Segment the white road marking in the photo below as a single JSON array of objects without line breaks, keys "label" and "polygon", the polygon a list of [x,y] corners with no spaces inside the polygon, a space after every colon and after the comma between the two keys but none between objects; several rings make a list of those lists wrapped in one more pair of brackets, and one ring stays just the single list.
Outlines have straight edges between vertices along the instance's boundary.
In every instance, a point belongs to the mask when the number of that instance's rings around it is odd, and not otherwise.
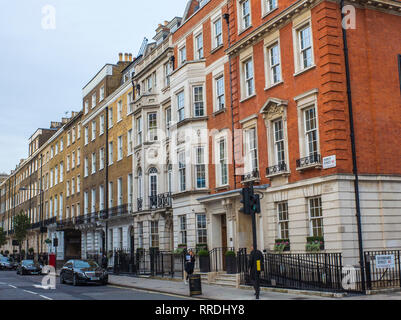
[{"label": "white road marking", "polygon": [[18,288],[12,285],[8,285],[8,286],[13,288],[16,289]]},{"label": "white road marking", "polygon": [[54,299],[41,295],[39,296],[41,297],[48,300],[52,300]]},{"label": "white road marking", "polygon": [[24,291],[31,294],[37,295],[38,293],[27,290],[22,290]]}]

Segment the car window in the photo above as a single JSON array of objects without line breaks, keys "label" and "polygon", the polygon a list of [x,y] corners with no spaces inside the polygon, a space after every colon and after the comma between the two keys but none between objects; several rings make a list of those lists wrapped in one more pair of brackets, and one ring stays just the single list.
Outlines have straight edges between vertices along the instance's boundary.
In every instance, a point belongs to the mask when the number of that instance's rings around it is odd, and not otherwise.
[{"label": "car window", "polygon": [[75,261],[74,263],[74,267],[79,268],[95,268],[99,267],[97,263],[93,261]]},{"label": "car window", "polygon": [[22,263],[22,265],[30,265],[34,264],[34,261],[32,260],[24,260]]}]

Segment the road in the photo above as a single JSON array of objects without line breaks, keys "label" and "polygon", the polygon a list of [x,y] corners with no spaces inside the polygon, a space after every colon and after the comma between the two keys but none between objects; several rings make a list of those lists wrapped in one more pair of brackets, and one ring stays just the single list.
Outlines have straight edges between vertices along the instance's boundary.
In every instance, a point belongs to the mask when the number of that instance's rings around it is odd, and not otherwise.
[{"label": "road", "polygon": [[188,300],[188,298],[171,295],[162,294],[145,291],[137,290],[110,285],[106,286],[90,285],[82,285],[75,287],[69,284],[60,284],[57,277],[56,289],[52,290],[47,290],[39,287],[44,276],[33,276],[27,275],[23,276],[17,275],[15,271],[0,271],[0,300],[89,300]]}]

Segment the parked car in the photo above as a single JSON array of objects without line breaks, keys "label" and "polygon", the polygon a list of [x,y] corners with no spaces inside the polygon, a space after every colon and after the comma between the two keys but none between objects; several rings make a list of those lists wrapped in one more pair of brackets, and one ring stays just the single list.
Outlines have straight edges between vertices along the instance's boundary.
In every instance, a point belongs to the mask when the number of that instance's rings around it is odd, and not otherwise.
[{"label": "parked car", "polygon": [[10,258],[2,256],[1,258],[0,256],[0,270],[15,270],[16,268],[16,264]]},{"label": "parked car", "polygon": [[71,283],[75,286],[79,284],[86,284],[93,283],[98,284],[107,285],[108,281],[108,275],[107,271],[100,267],[95,261],[87,260],[70,260],[65,264],[61,270],[60,275],[60,283],[63,284],[67,282]]},{"label": "parked car", "polygon": [[39,264],[34,262],[34,260],[24,260],[18,265],[17,270],[17,274],[24,275],[30,274],[33,275],[38,275],[42,274],[42,269],[43,267]]}]

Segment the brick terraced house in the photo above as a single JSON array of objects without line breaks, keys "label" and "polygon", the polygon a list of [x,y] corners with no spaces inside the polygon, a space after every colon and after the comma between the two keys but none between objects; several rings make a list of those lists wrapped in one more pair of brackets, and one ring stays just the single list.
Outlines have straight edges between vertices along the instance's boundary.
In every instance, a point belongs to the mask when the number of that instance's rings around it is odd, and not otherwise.
[{"label": "brick terraced house", "polygon": [[145,39],[137,56],[121,55],[118,64],[106,64],[83,89],[83,110],[46,129],[40,129],[29,139],[29,155],[0,184],[0,224],[7,232],[8,244],[0,249],[12,251],[13,216],[21,210],[31,218],[32,226],[25,248],[33,247],[36,252],[55,252],[54,247],[43,240],[59,238],[58,259],[60,263],[70,257],[87,257],[120,249],[131,250],[156,248],[170,252],[182,246],[220,251],[249,249],[252,243],[251,217],[240,213],[241,189],[251,182],[261,197],[261,214],[257,216],[258,247],[270,251],[277,249],[277,244],[286,243],[285,252],[302,253],[312,250],[311,243],[318,242],[321,253],[342,252],[345,264],[358,265],[361,250],[401,249],[401,147],[401,5],[399,1],[383,0],[354,0],[345,2],[337,0],[189,0],[182,17],[176,17],[159,25],[152,43]]}]

